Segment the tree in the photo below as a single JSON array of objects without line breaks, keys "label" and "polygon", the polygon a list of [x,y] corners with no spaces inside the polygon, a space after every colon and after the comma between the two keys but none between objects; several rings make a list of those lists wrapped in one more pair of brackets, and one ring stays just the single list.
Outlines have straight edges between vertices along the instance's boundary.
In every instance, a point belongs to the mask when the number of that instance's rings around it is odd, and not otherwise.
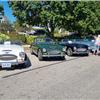
[{"label": "tree", "polygon": [[12,1],[10,2],[9,3],[10,7],[12,7],[13,11],[13,15],[15,15],[16,16],[18,21],[20,25],[31,24],[32,25],[36,25],[37,24],[38,25],[40,21],[39,15],[41,7],[40,6],[40,2],[34,1],[36,2],[28,1],[13,1],[15,2]]},{"label": "tree", "polygon": [[4,9],[2,5],[0,5],[0,12],[3,16],[4,14]]},{"label": "tree", "polygon": [[18,32],[25,32],[33,28],[31,26],[25,27],[27,26],[21,26],[17,20],[14,24],[13,22],[14,28],[18,34]]},{"label": "tree", "polygon": [[[62,26],[62,20],[61,20],[65,14],[64,15],[65,7],[64,9],[65,5],[64,2],[48,1],[44,2],[46,1],[23,1],[25,2],[21,1],[16,1],[18,2],[9,2],[10,7],[12,7],[13,11],[13,13],[17,18],[20,24],[25,24],[36,25],[40,25],[45,26],[48,31],[48,32],[53,33],[56,27],[58,27]],[[62,4],[63,2],[63,6]],[[60,14],[59,12],[60,10]]]},{"label": "tree", "polygon": [[[72,31],[77,32],[81,35],[87,34],[87,35],[92,33],[93,34],[98,34],[96,33],[100,32],[100,12],[100,2],[96,1],[87,1],[89,2],[81,1],[15,1],[13,2],[9,2],[10,8],[11,6],[13,10],[13,14],[17,17],[18,21],[20,24],[21,25],[29,24],[30,25],[38,25],[45,26],[48,31],[48,32],[53,33],[56,27],[57,28],[64,28],[69,31]],[[52,33],[51,35],[53,35]]]},{"label": "tree", "polygon": [[92,34],[90,33],[94,34],[97,33],[98,30],[100,30],[99,26],[100,24],[100,13],[99,15],[100,9],[100,3],[96,1],[90,1],[86,2],[79,2],[77,6],[78,7],[75,7],[74,11],[76,24],[76,28],[78,31],[79,32],[85,34],[83,33],[87,33],[90,34],[88,33]]},{"label": "tree", "polygon": [[5,22],[7,23],[0,23],[0,32],[3,33],[13,32],[14,30],[12,26],[9,22]]}]

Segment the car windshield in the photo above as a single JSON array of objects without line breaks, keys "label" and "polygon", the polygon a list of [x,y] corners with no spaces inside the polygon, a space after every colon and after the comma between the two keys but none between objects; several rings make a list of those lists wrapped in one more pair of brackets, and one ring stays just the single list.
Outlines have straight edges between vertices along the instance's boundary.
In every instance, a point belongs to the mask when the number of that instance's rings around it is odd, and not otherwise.
[{"label": "car windshield", "polygon": [[2,41],[0,41],[0,45],[3,44],[5,43]]},{"label": "car windshield", "polygon": [[11,44],[20,45],[22,45],[22,41],[11,41]]},{"label": "car windshield", "polygon": [[22,45],[22,42],[20,41],[0,41],[0,45],[15,45],[13,44],[18,45]]},{"label": "car windshield", "polygon": [[48,38],[42,39],[44,38],[37,38],[36,41],[36,43],[40,44],[41,43],[49,43],[47,44],[51,43],[55,43],[52,39]]},{"label": "car windshield", "polygon": [[62,39],[61,42],[68,42],[68,39]]}]

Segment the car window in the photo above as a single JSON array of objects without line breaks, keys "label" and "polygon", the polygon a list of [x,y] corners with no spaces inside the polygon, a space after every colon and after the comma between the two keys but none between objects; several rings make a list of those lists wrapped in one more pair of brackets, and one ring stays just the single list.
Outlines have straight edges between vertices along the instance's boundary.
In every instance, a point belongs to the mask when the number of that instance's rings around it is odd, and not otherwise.
[{"label": "car window", "polygon": [[35,42],[37,43],[41,43],[45,42],[44,39],[40,38],[37,38]]},{"label": "car window", "polygon": [[9,45],[15,45],[13,44],[18,45],[22,45],[22,42],[20,41],[3,41],[5,42],[0,42],[0,44]]},{"label": "car window", "polygon": [[37,38],[36,41],[36,43],[54,43],[54,41],[52,39],[48,38],[42,39],[44,38]]},{"label": "car window", "polygon": [[64,39],[62,40],[60,41],[62,42],[68,42],[68,39]]},{"label": "car window", "polygon": [[4,42],[2,41],[0,41],[0,44],[4,44]]},{"label": "car window", "polygon": [[48,38],[47,39],[46,37],[45,42],[50,42],[48,43],[54,42],[52,39]]},{"label": "car window", "polygon": [[20,45],[22,45],[22,42],[20,41],[11,41],[11,44]]}]

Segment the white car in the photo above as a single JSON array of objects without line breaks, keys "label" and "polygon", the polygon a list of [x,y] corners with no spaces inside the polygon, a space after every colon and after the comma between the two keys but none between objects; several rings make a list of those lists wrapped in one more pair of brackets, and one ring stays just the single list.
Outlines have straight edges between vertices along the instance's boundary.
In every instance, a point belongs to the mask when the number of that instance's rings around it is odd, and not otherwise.
[{"label": "white car", "polygon": [[25,65],[26,53],[25,55],[24,48],[20,45],[16,44],[16,42],[14,43],[10,41],[4,41],[6,42],[1,42],[0,45],[0,67],[3,68],[14,68],[15,65],[18,65],[24,67]]}]

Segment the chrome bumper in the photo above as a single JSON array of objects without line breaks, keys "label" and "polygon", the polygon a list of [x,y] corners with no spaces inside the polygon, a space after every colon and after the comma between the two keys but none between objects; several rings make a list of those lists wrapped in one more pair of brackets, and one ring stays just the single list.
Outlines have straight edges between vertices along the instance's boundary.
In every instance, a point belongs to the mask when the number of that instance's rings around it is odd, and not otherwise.
[{"label": "chrome bumper", "polygon": [[25,61],[21,62],[15,61],[0,61],[0,66],[2,66],[2,63],[10,63],[11,65],[12,66],[21,64],[25,63]]},{"label": "chrome bumper", "polygon": [[46,57],[64,57],[65,55],[65,53],[61,53],[63,54],[44,54],[41,56]]},{"label": "chrome bumper", "polygon": [[88,54],[89,53],[88,49],[87,51],[74,51],[73,54]]}]

